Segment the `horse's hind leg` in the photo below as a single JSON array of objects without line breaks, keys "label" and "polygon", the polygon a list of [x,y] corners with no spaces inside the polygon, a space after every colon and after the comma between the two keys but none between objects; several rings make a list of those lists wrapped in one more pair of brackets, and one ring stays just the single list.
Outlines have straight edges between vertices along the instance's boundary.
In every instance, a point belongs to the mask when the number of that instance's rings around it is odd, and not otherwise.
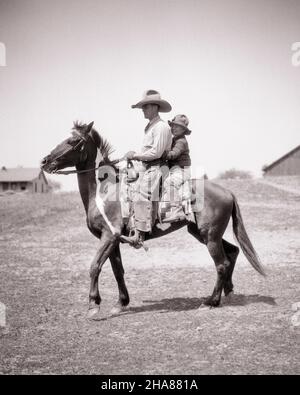
[{"label": "horse's hind leg", "polygon": [[205,302],[206,305],[217,307],[220,303],[222,292],[225,284],[227,271],[231,264],[226,255],[223,247],[222,240],[222,236],[220,236],[220,231],[218,228],[218,233],[210,231],[207,226],[203,226],[199,228],[194,224],[192,223],[188,225],[188,229],[189,233],[193,235],[196,239],[202,243],[206,244],[210,254],[213,259],[214,260],[217,272],[217,281],[212,294]]},{"label": "horse's hind leg", "polygon": [[109,258],[111,262],[112,269],[118,285],[119,293],[119,299],[117,303],[111,311],[112,315],[118,314],[125,310],[125,308],[129,303],[130,300],[124,278],[124,270],[120,250],[119,244],[117,244]]},{"label": "horse's hind leg", "polygon": [[217,273],[217,279],[212,295],[205,302],[205,304],[211,306],[216,307],[220,305],[221,297],[222,293],[226,279],[226,270],[231,265],[225,253],[222,243],[222,239],[219,240],[209,239],[207,245],[210,254],[214,261],[216,267]]},{"label": "horse's hind leg", "polygon": [[229,295],[233,290],[232,276],[237,258],[239,253],[239,248],[223,239],[222,241],[223,247],[224,250],[227,258],[226,263],[230,265],[226,267],[226,269],[224,286],[224,290],[225,296]]}]

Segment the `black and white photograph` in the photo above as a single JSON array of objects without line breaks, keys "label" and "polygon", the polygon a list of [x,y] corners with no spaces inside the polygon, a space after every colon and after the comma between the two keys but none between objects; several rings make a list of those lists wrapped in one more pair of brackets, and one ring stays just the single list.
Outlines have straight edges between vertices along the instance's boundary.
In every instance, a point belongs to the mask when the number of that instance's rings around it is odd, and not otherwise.
[{"label": "black and white photograph", "polygon": [[0,376],[96,376],[95,390],[169,390],[200,391],[202,376],[300,375],[300,4],[297,0],[0,0]]}]

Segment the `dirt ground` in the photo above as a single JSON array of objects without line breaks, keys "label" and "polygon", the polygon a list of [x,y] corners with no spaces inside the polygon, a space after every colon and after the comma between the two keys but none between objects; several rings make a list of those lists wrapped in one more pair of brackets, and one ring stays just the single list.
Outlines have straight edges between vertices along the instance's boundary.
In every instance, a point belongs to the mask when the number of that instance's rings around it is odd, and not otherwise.
[{"label": "dirt ground", "polygon": [[[14,195],[0,198],[0,301],[7,306],[7,328],[0,331],[0,374],[300,374],[299,329],[291,325],[292,304],[300,301],[299,281],[300,277],[300,195],[253,180],[221,181],[236,194],[248,233],[269,275],[263,279],[240,254],[234,274],[235,294],[219,308],[209,309],[200,307],[202,302],[212,291],[216,277],[214,265],[205,247],[200,244],[183,229],[163,238],[147,242],[150,251],[136,250],[122,245],[122,252],[127,284],[131,299],[130,309],[122,315],[111,317],[110,311],[119,296],[109,261],[104,266],[99,283],[102,300],[100,321],[86,321],[89,284],[89,266],[97,247],[97,241],[86,229],[84,211],[78,193],[34,195]],[[225,239],[233,242],[231,223]],[[299,178],[294,178],[292,188],[300,190]]]}]

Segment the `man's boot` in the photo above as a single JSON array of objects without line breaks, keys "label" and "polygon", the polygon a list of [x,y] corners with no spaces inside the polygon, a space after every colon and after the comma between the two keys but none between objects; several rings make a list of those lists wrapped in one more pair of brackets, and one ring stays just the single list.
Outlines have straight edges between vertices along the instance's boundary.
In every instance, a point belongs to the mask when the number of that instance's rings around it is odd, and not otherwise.
[{"label": "man's boot", "polygon": [[145,233],[142,231],[140,231],[136,228],[134,228],[133,232],[134,233],[129,236],[127,236],[121,235],[120,238],[122,241],[128,243],[133,247],[137,249],[143,247],[144,240],[145,236]]},{"label": "man's boot", "polygon": [[151,215],[152,201],[144,201],[140,200],[133,203],[134,213],[134,220],[135,226],[133,230],[133,235],[127,236],[121,236],[121,240],[128,243],[135,248],[139,248],[143,247],[146,249],[143,244],[145,237],[145,232],[151,232]]}]

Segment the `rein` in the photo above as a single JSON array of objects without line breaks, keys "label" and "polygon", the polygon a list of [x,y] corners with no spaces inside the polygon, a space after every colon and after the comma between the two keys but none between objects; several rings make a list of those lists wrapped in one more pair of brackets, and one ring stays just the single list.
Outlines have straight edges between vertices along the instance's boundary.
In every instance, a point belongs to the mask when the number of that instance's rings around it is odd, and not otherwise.
[{"label": "rein", "polygon": [[[75,174],[80,174],[92,171],[94,171],[98,170],[101,166],[100,163],[98,166],[90,169],[80,170],[59,170],[53,173],[54,174],[60,174],[64,175]],[[124,158],[119,158],[121,159],[118,159],[111,161],[108,163],[106,164],[113,165],[114,165],[124,160]]]},{"label": "rein", "polygon": [[59,170],[53,173],[54,174],[61,174],[65,175],[74,174],[79,174],[99,169],[100,165],[99,166],[94,168],[82,170],[68,170],[70,171],[66,170],[65,171],[63,170]]}]

